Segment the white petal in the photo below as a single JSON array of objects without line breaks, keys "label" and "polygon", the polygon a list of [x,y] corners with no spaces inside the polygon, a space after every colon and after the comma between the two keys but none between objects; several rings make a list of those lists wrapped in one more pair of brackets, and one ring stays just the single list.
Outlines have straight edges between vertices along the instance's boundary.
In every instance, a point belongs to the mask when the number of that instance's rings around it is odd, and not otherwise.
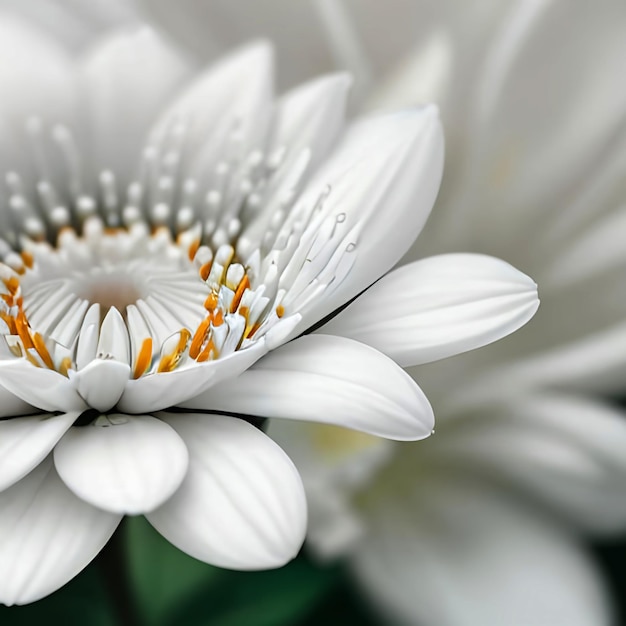
[{"label": "white petal", "polygon": [[449,254],[429,258],[401,267],[387,275],[358,298],[345,310],[323,327],[322,332],[346,336],[370,345],[391,357],[402,366],[410,366],[440,359],[480,347],[497,340],[516,330],[533,316],[539,304],[536,285],[531,279],[503,261],[487,256],[472,254]]},{"label": "white petal", "polygon": [[296,155],[302,150],[308,148],[313,152],[311,167],[315,168],[326,155],[337,139],[344,126],[348,89],[352,79],[343,73],[319,78],[300,86],[284,95],[279,102],[276,117],[276,128],[273,141],[274,149],[284,145],[292,155]]},{"label": "white petal", "polygon": [[352,232],[354,240],[345,245],[352,262],[347,277],[310,304],[303,313],[305,327],[324,317],[374,282],[399,260],[419,234],[432,208],[440,184],[443,162],[443,140],[441,126],[436,108],[430,106],[397,114],[366,119],[353,126],[338,149],[309,184],[300,202],[302,206],[313,206],[324,192],[330,190],[322,208],[323,216],[342,216],[336,229],[347,236]]},{"label": "white petal", "polygon": [[119,522],[120,517],[103,512],[84,502],[71,493],[59,478],[49,457],[21,481],[0,494],[0,602],[7,604],[23,604],[35,601],[53,592],[71,579],[89,563],[107,542]]},{"label": "white petal", "polygon": [[386,620],[428,626],[552,626],[559,624],[570,626],[608,626],[613,622],[602,579],[582,547],[562,527],[553,525],[539,515],[488,490],[481,481],[466,481],[461,474],[457,479],[429,479],[429,486],[410,497],[378,509],[370,521],[369,534],[354,553],[353,568],[365,588],[365,592],[381,609]]},{"label": "white petal", "polygon": [[272,352],[237,378],[226,381],[182,405],[189,408],[232,412],[263,417],[294,419],[334,424],[380,436],[402,440],[415,440],[428,437],[433,430],[434,418],[429,402],[412,378],[390,359],[371,347],[346,338],[323,335],[309,335],[295,340]]},{"label": "white petal", "polygon": [[112,414],[100,418],[90,425],[71,429],[54,449],[54,460],[58,473],[67,486],[80,498],[100,508],[114,513],[137,514],[153,510],[169,498],[180,485],[187,471],[188,455],[186,447],[174,430],[162,421],[150,416],[130,416]]},{"label": "white petal", "polygon": [[145,27],[118,31],[101,40],[84,61],[82,68],[84,92],[87,96],[86,109],[89,116],[91,134],[89,147],[98,170],[105,169],[113,170],[116,176],[122,178],[123,189],[135,173],[142,144],[146,139],[148,130],[163,106],[187,77],[188,69],[182,57],[156,33]]},{"label": "white petal", "polygon": [[177,547],[194,557],[218,566],[239,569],[263,569],[281,566],[296,555],[304,538],[306,522],[306,504],[302,485],[296,469],[282,450],[263,433],[244,421],[224,416],[187,414],[172,415],[162,414],[188,445],[190,456],[190,466],[183,484],[170,500],[147,517],[157,530]]},{"label": "white petal", "polygon": [[121,396],[130,377],[130,368],[128,364],[113,360],[96,358],[85,367],[77,372],[70,371],[70,379],[80,395],[90,407],[102,412],[107,411],[116,405]]},{"label": "white petal", "polygon": [[45,458],[63,435],[72,425],[80,413],[67,413],[60,415],[33,415],[0,421],[0,491],[2,491],[22,478]]},{"label": "white petal", "polygon": [[36,409],[31,405],[25,402],[14,394],[0,386],[0,418],[31,414],[36,412]]},{"label": "white petal", "polygon": [[8,391],[29,404],[45,411],[53,412],[60,411],[67,412],[84,410],[88,408],[72,383],[64,376],[54,371],[44,368],[35,367],[22,358],[13,360],[0,362],[0,384]]},{"label": "white petal", "polygon": [[620,530],[626,523],[626,460],[623,453],[626,443],[626,423],[623,412],[603,404],[576,396],[535,394],[489,407],[480,407],[471,412],[465,410],[459,413],[454,424],[442,426],[442,437],[434,437],[428,453],[450,468],[456,465],[473,468],[507,481],[510,491],[515,485],[557,512],[571,525],[598,532]]},{"label": "white petal", "polygon": [[266,139],[272,112],[271,107],[273,96],[273,60],[271,48],[265,42],[247,46],[215,64],[196,80],[189,87],[162,116],[151,133],[151,143],[158,146],[161,141],[171,141],[172,128],[175,123],[182,124],[185,129],[185,147],[185,174],[212,185],[215,166],[229,157],[245,159],[251,151],[262,146]]},{"label": "white petal", "polygon": [[120,411],[131,413],[140,413],[156,411],[179,405],[185,401],[198,395],[208,388],[227,378],[232,378],[237,376],[265,354],[268,349],[265,341],[259,341],[245,349],[237,351],[220,360],[194,364],[189,367],[175,370],[171,372],[152,374],[128,381],[124,392],[118,404]]}]

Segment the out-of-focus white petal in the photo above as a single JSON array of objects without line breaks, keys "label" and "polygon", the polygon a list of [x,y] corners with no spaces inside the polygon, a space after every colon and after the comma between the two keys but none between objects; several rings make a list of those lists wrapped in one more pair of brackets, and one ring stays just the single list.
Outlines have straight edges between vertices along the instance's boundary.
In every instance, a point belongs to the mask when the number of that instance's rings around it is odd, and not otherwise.
[{"label": "out-of-focus white petal", "polygon": [[531,279],[503,261],[487,256],[472,254],[449,254],[429,258],[400,267],[380,280],[326,325],[321,332],[349,337],[372,346],[389,356],[404,367],[440,359],[491,343],[518,329],[533,316],[538,306],[537,287]]},{"label": "out-of-focus white petal", "polygon": [[78,413],[67,413],[60,415],[33,415],[0,421],[0,491],[2,491],[22,478],[45,458],[63,435],[71,426],[79,415]]},{"label": "out-of-focus white petal", "polygon": [[374,282],[399,260],[419,234],[432,208],[440,184],[443,162],[443,139],[441,126],[436,107],[429,106],[410,111],[364,119],[351,127],[341,145],[313,179],[294,209],[315,205],[327,194],[322,204],[324,215],[337,217],[337,229],[346,234],[346,257],[350,257],[350,266],[346,278],[338,279],[320,298],[316,298],[300,311],[303,316],[302,328],[324,317]]},{"label": "out-of-focus white petal", "polygon": [[164,143],[176,145],[183,137],[185,141],[185,175],[203,182],[206,188],[220,188],[215,168],[221,163],[232,166],[229,161],[245,160],[251,152],[262,147],[267,137],[272,112],[273,88],[273,57],[271,47],[262,41],[248,46],[221,60],[196,79],[172,104],[161,116],[150,134],[150,144],[157,149]]},{"label": "out-of-focus white petal", "polygon": [[313,548],[318,557],[331,558],[341,555],[363,538],[366,525],[357,507],[353,506],[352,497],[354,493],[367,485],[386,462],[390,461],[397,443],[361,432],[324,424],[300,422],[293,420],[277,419],[268,421],[267,434],[278,443],[294,462],[303,480],[309,505],[309,517],[307,531],[307,544]]},{"label": "out-of-focus white petal", "polygon": [[194,409],[224,411],[264,417],[302,420],[334,424],[384,437],[402,440],[415,440],[429,437],[434,425],[434,417],[428,400],[410,376],[389,358],[367,345],[345,338],[319,334],[301,337],[272,352],[237,378],[227,380],[181,406]]},{"label": "out-of-focus white petal", "polygon": [[176,414],[160,414],[180,435],[189,449],[190,463],[186,478],[174,496],[158,509],[147,515],[148,520],[172,543],[195,558],[222,567],[251,570],[279,567],[296,555],[304,538],[306,522],[306,505],[303,488],[297,471],[285,453],[263,433],[244,421],[220,415]]},{"label": "out-of-focus white petal", "polygon": [[351,83],[350,76],[345,74],[335,74],[322,77],[300,86],[285,94],[279,101],[276,116],[273,144],[274,148],[285,147],[291,155],[298,155],[303,149],[311,149],[312,159],[309,166],[314,169],[328,153],[344,128],[348,89]]},{"label": "out-of-focus white petal", "polygon": [[518,244],[541,229],[554,210],[560,210],[559,200],[572,189],[587,172],[612,139],[622,121],[626,104],[626,87],[621,79],[623,71],[621,60],[626,54],[626,7],[618,1],[606,0],[600,10],[582,0],[567,2],[546,2],[536,1],[515,3],[487,53],[487,60],[478,80],[474,98],[468,96],[469,133],[466,176],[457,177],[458,195],[454,206],[459,242],[471,236],[482,251],[505,257],[518,265],[527,248]]},{"label": "out-of-focus white petal", "polygon": [[127,416],[119,414],[111,414],[100,418],[90,425],[71,429],[54,449],[54,461],[60,477],[77,496],[95,506],[114,513],[137,514],[151,511],[168,499],[181,484],[188,466],[188,452],[182,440],[170,426],[151,416]]},{"label": "out-of-focus white petal", "polygon": [[0,495],[0,602],[7,605],[33,602],[51,593],[66,583],[84,568],[102,548],[111,536],[119,522],[120,516],[107,513],[95,508],[76,497],[64,484],[56,473],[50,457],[27,476]]},{"label": "out-of-focus white petal", "polygon": [[55,371],[34,366],[24,359],[14,359],[16,360],[0,361],[0,384],[8,391],[29,404],[45,411],[54,412],[61,411],[68,412],[84,410],[89,408],[77,391],[75,387],[66,377]]},{"label": "out-of-focus white petal", "polygon": [[368,591],[368,597],[378,604],[386,619],[396,619],[402,623],[429,626],[553,626],[558,623],[573,626],[607,626],[612,623],[610,607],[599,575],[579,544],[561,527],[552,524],[537,512],[510,501],[486,488],[483,481],[468,481],[460,477],[452,480],[434,479],[429,485],[394,505],[388,501],[374,512],[375,518],[370,520],[370,532],[353,556],[353,569]]},{"label": "out-of-focus white petal", "polygon": [[141,148],[151,124],[178,87],[188,76],[188,67],[181,55],[150,29],[144,27],[139,29],[117,31],[100,41],[83,62],[82,69],[83,87],[87,100],[85,106],[89,121],[90,134],[86,149],[91,152],[94,163],[98,171],[105,169],[113,171],[123,190],[136,174]]},{"label": "out-of-focus white petal", "polygon": [[[548,288],[557,289],[564,284],[592,280],[600,275],[605,275],[614,270],[618,270],[622,277],[626,272],[626,248],[623,244],[623,235],[626,231],[626,206],[623,206],[604,218],[592,224],[578,237],[570,241],[559,250],[552,263],[545,270],[545,279]],[[616,279],[616,288],[622,287]],[[626,286],[623,286],[624,295],[626,298]]]},{"label": "out-of-focus white petal", "polygon": [[446,466],[482,470],[522,489],[562,515],[570,523],[596,532],[620,530],[626,523],[626,460],[623,453],[626,443],[626,421],[623,413],[606,405],[577,396],[553,395],[531,395],[488,407],[478,407],[470,413],[466,410],[452,423],[448,420],[441,428],[441,436],[434,438],[426,454]]},{"label": "out-of-focus white petal", "polygon": [[125,0],[109,0],[105,3],[95,3],[88,0],[68,0],[62,3],[45,0],[35,0],[25,3],[20,0],[4,0],[2,9],[9,11],[35,24],[43,30],[51,35],[66,48],[75,51],[81,50],[93,42],[93,38],[111,28],[134,22],[139,18],[136,3]]}]

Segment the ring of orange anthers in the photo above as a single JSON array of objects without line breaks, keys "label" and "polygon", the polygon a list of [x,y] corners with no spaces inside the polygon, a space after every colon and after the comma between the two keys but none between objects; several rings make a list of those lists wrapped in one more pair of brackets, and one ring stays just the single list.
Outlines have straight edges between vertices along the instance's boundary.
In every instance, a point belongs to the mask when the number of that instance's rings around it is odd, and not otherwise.
[{"label": "ring of orange anthers", "polygon": [[[8,292],[1,295],[7,306],[8,311],[0,311],[0,318],[6,323],[10,335],[17,336],[22,344],[15,342],[9,345],[11,352],[18,357],[24,357],[32,364],[38,367],[44,366],[67,376],[69,370],[75,367],[70,357],[65,357],[56,366],[42,335],[32,329],[24,309],[19,276],[33,268],[34,260],[33,255],[27,251],[21,251],[22,266],[13,269],[15,273],[2,281]],[[178,331],[178,341],[171,351],[161,355],[156,369],[157,373],[171,372],[176,368],[185,353],[198,363],[219,358],[219,351],[213,339],[213,329],[224,324],[224,311],[220,305],[218,292],[213,288],[203,304],[207,314],[193,333],[188,328],[183,328]],[[241,303],[244,294],[251,286],[250,279],[246,270],[237,285],[228,313],[241,315],[245,321],[245,329],[240,338],[236,350],[240,347],[244,340],[252,338],[262,324],[261,319],[251,323],[249,319],[250,309]],[[142,343],[132,368],[132,375],[135,380],[143,375],[153,366],[153,338],[147,337]],[[213,260],[200,265],[198,272],[203,282],[207,281],[211,273]],[[201,242],[197,239],[189,246],[188,253],[189,260],[193,262]],[[223,284],[229,263],[224,266],[220,276],[214,276],[218,284]],[[284,313],[284,306],[278,305],[275,310],[277,317],[281,318]],[[35,358],[31,351],[35,351],[41,361]]]}]

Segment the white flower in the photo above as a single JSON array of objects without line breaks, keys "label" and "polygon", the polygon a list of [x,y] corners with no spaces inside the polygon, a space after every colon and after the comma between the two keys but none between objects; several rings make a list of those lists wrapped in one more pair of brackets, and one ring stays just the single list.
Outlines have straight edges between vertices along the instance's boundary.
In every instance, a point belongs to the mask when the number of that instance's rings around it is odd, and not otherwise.
[{"label": "white flower", "polygon": [[[417,384],[391,359],[367,345],[337,335],[303,334],[370,286],[402,257],[422,228],[439,190],[444,144],[434,106],[362,120],[341,138],[348,80],[344,74],[320,78],[273,100],[271,50],[264,44],[253,45],[218,63],[187,86],[191,66],[149,30],[123,30],[107,37],[76,57],[25,19],[7,14],[0,24],[0,80],[5,95],[0,105],[1,161],[6,184],[1,197],[0,466],[0,600],[6,604],[31,602],[56,589],[79,571],[103,547],[124,514],[143,514],[172,543],[200,560],[227,567],[251,569],[280,566],[297,552],[305,534],[306,507],[300,478],[291,462],[272,440],[242,418],[286,417],[341,425],[407,441],[428,437],[433,427],[432,409]],[[448,255],[426,260],[381,280],[368,300],[371,318],[381,329],[399,333],[415,297],[419,313],[461,299],[477,323],[462,329],[466,314],[447,316],[441,321],[454,336],[453,346],[440,325],[426,332],[406,331],[410,350],[401,360],[412,365],[425,350],[430,358],[493,341],[525,323],[538,308],[534,282],[505,263],[489,257]]]},{"label": "white flower", "polygon": [[[535,319],[518,334],[487,349],[409,371],[427,391],[438,417],[436,435],[421,445],[393,444],[338,429],[273,422],[269,431],[291,454],[303,475],[310,506],[309,540],[319,553],[345,553],[371,598],[403,623],[438,626],[597,625],[612,623],[610,605],[601,579],[580,540],[580,531],[598,534],[626,529],[626,429],[623,413],[581,394],[622,388],[626,369],[626,260],[625,251],[626,91],[622,70],[626,52],[626,16],[623,2],[594,3],[562,1],[505,3],[475,32],[463,29],[464,12],[442,22],[372,94],[371,107],[405,104],[426,97],[439,101],[449,141],[443,186],[431,222],[407,258],[458,249],[499,255],[536,277],[542,293],[542,307]],[[366,312],[368,293],[322,329],[370,343],[395,358],[401,356],[402,343],[391,352],[357,318]]]}]

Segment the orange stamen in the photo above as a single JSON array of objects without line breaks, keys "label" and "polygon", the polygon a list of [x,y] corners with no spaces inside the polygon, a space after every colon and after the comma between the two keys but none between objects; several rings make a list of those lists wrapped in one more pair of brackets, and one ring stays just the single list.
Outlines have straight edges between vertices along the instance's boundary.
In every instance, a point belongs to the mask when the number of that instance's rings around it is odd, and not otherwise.
[{"label": "orange stamen", "polygon": [[212,261],[209,261],[201,266],[199,270],[199,273],[202,280],[205,281],[207,280],[211,270],[212,265]]},{"label": "orange stamen", "polygon": [[189,354],[192,359],[196,359],[200,352],[203,343],[206,337],[213,316],[209,315],[200,323],[193,337],[189,350]]},{"label": "orange stamen", "polygon": [[152,358],[152,353],[153,341],[151,337],[144,339],[136,359],[133,371],[133,378],[136,379],[142,376],[147,370],[150,365]]},{"label": "orange stamen", "polygon": [[245,290],[250,287],[250,282],[247,274],[245,274],[243,278],[240,282],[237,288],[230,308],[230,312],[233,313],[237,310]]},{"label": "orange stamen", "polygon": [[55,369],[54,363],[46,346],[43,338],[40,333],[35,332],[32,336],[32,339],[34,347],[37,352],[46,366],[50,369]]}]

